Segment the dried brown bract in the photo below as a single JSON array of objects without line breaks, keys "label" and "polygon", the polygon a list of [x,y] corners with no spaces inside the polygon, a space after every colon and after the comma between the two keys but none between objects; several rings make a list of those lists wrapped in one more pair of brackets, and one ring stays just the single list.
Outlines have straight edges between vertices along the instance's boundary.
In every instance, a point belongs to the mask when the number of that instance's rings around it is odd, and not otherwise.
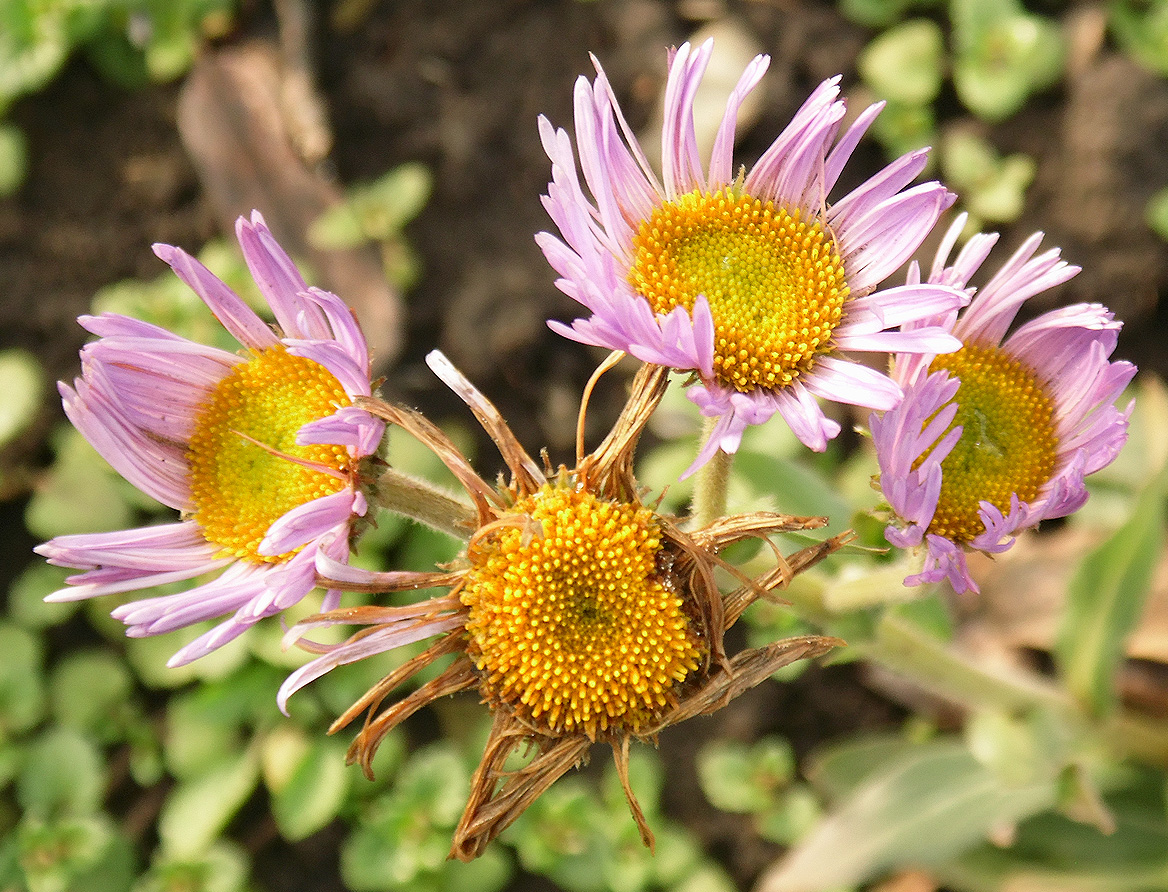
[{"label": "dried brown bract", "polygon": [[[368,626],[335,648],[311,645],[323,654],[288,679],[280,701],[330,668],[431,636],[435,642],[384,678],[335,721],[332,732],[341,729],[365,712],[365,722],[348,753],[370,775],[373,756],[387,732],[421,707],[448,694],[475,688],[493,713],[493,725],[450,855],[470,861],[563,773],[584,761],[593,743],[608,743],[643,841],[651,847],[654,839],[628,783],[628,749],[632,737],[653,742],[662,729],[694,716],[714,712],[788,663],[825,653],[843,642],[818,635],[792,638],[730,656],[724,650],[724,634],[751,602],[787,585],[794,576],[836,549],[847,539],[843,535],[783,556],[773,544],[777,566],[758,578],[748,578],[717,556],[734,542],[823,526],[826,520],[760,512],[724,518],[692,532],[643,504],[632,470],[634,448],[667,386],[667,370],[645,365],[636,376],[629,399],[611,433],[594,453],[579,457],[575,469],[542,467],[527,454],[493,405],[439,354],[431,354],[430,365],[464,400],[499,447],[511,476],[493,487],[480,478],[446,435],[418,413],[373,400],[362,401],[362,408],[410,432],[439,455],[468,492],[474,514],[465,555],[456,569],[430,573],[372,573],[323,562],[323,585],[389,592],[447,585],[449,594],[406,607],[364,607],[313,616],[293,629],[292,637],[323,625],[358,624]],[[403,681],[440,657],[457,656],[441,674],[388,707],[382,703]],[[535,753],[521,769],[505,770],[509,756],[525,746]],[[723,594],[716,578],[720,569],[737,578],[739,586]]]}]

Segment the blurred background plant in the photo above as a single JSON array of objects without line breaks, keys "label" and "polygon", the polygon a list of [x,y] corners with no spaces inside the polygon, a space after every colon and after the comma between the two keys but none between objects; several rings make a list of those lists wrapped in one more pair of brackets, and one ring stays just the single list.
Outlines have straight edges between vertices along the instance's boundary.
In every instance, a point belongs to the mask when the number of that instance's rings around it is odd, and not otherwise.
[{"label": "blurred background plant", "polygon": [[[182,892],[303,889],[333,876],[351,891],[561,889],[567,892],[731,892],[742,875],[758,876],[759,891],[880,889],[1141,892],[1168,889],[1168,612],[1163,553],[1168,450],[1168,398],[1154,375],[1138,381],[1131,441],[1115,465],[1093,478],[1088,508],[977,569],[984,598],[956,599],[945,588],[904,589],[904,563],[884,550],[871,449],[859,436],[809,455],[780,424],[751,430],[734,465],[729,507],[828,515],[830,534],[854,527],[855,546],[795,581],[788,607],[760,602],[747,613],[740,635],[751,645],[814,629],[842,636],[851,646],[836,656],[890,704],[882,722],[847,715],[854,701],[818,703],[808,726],[775,734],[776,720],[700,725],[698,741],[672,739],[633,751],[632,783],[659,840],[655,858],[642,848],[612,771],[594,765],[557,783],[478,861],[467,866],[444,858],[487,729],[470,699],[443,700],[381,746],[372,783],[344,764],[346,737],[325,735],[330,720],[409,651],[333,673],[292,699],[290,719],[276,711],[273,692],[300,657],[281,651],[279,625],[261,626],[212,656],[174,671],[165,658],[200,631],[131,641],[108,615],[113,601],[48,605],[41,600],[66,574],[35,559],[15,573],[0,626],[0,890]],[[1161,78],[1168,76],[1168,0],[1024,4],[1016,0],[841,0],[836,6],[865,36],[855,63],[861,89],[890,103],[872,132],[889,155],[932,143],[938,168],[979,226],[1009,225],[1023,212],[1037,161],[995,143],[996,128],[1065,87],[1074,45],[1089,18],[1101,39]],[[6,117],[14,102],[45,89],[68,59],[81,57],[108,81],[132,90],[183,75],[204,41],[228,35],[239,11],[232,0],[0,0],[0,197],[28,188],[26,138]],[[0,501],[34,538],[125,527],[164,515],[114,473],[58,415],[45,372],[28,348],[0,350]],[[405,233],[437,185],[426,167],[413,164],[365,173],[308,234],[317,248],[377,247],[390,280],[403,290],[440,271],[425,268]],[[108,285],[94,297],[93,310],[129,313],[200,341],[233,347],[197,298],[168,274]],[[640,456],[641,478],[668,511],[684,511],[690,491],[675,479],[694,454],[698,421],[676,387],[653,423],[659,444]],[[455,557],[458,543],[385,515],[364,538],[356,561],[371,568],[428,568]],[[225,242],[211,241],[199,255],[210,268],[258,305],[240,257]],[[442,481],[441,464],[406,437],[393,437],[388,456],[401,469]],[[1168,241],[1168,188],[1147,202],[1146,224]],[[776,675],[783,684],[831,671],[794,663]],[[443,425],[469,455],[475,436],[456,421]],[[359,26],[375,4],[337,3]],[[436,63],[426,76],[438,84],[451,74]],[[767,560],[745,547],[734,561]]]},{"label": "blurred background plant", "polygon": [[23,182],[27,167],[27,144],[19,129],[4,120],[11,105],[22,96],[43,90],[53,79],[74,53],[82,53],[105,78],[128,89],[172,80],[187,72],[202,41],[225,35],[232,29],[236,0],[7,0],[0,1],[0,197],[13,194]]}]

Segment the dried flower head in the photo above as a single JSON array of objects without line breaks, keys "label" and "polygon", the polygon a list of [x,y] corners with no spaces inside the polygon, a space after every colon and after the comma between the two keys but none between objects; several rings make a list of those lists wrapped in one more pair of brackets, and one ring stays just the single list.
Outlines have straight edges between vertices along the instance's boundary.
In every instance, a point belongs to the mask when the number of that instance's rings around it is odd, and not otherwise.
[{"label": "dried flower head", "polygon": [[[723,649],[723,635],[749,605],[841,545],[840,536],[785,558],[775,549],[777,566],[757,579],[747,579],[716,556],[733,541],[822,526],[824,519],[760,513],[725,518],[691,533],[642,503],[632,471],[632,454],[643,427],[667,387],[666,369],[644,365],[616,426],[595,454],[578,455],[575,469],[541,467],[525,452],[494,407],[436,351],[427,359],[434,371],[466,401],[502,452],[512,478],[496,487],[484,483],[443,433],[417,413],[370,400],[359,403],[370,412],[410,432],[435,451],[460,480],[473,502],[467,549],[458,567],[431,573],[356,571],[322,556],[317,564],[328,585],[383,592],[447,586],[449,594],[404,607],[363,607],[311,616],[290,631],[289,641],[326,625],[361,624],[369,626],[338,646],[299,643],[322,654],[288,678],[279,693],[281,708],[293,692],[336,666],[412,642],[439,636],[425,651],[386,676],[335,722],[335,731],[368,709],[369,715],[348,756],[368,772],[379,743],[392,728],[425,704],[452,692],[475,688],[493,713],[493,727],[452,845],[452,856],[471,860],[561,774],[585,759],[592,743],[609,743],[642,838],[651,846],[653,838],[627,782],[629,740],[652,740],[664,728],[695,715],[711,712],[793,660],[822,654],[842,642],[813,636],[789,639],[729,657]],[[380,706],[393,689],[421,668],[449,653],[457,656],[445,672],[385,709]],[[536,755],[518,771],[503,770],[509,755],[526,744]],[[718,567],[736,574],[741,585],[724,595],[714,579]]]},{"label": "dried flower head", "polygon": [[561,236],[541,232],[536,239],[560,278],[558,286],[592,313],[569,326],[553,321],[552,328],[571,339],[628,352],[644,361],[696,373],[687,394],[706,416],[719,419],[693,467],[721,451],[735,452],[745,428],[780,413],[804,445],[821,452],[840,429],[814,398],[889,410],[901,399],[901,389],[887,375],[844,358],[846,351],[946,352],[960,346],[949,334],[927,326],[897,332],[897,326],[961,306],[967,298],[958,290],[933,282],[876,290],[883,280],[910,258],[954,196],[938,182],[908,186],[926,165],[926,151],[908,153],[837,201],[827,201],[860,139],[883,105],[866,108],[837,140],[845,112],[837,77],[821,83],[754,167],[735,173],[732,157],[738,111],[746,95],[760,83],[770,59],[760,55],[749,64],[729,98],[706,170],[697,152],[693,100],[714,46],[708,41],[695,49],[687,43],[670,53],[660,181],[631,131],[598,61],[595,83],[579,78],[575,94],[575,142],[588,194],[582,188],[570,137],[541,117],[540,133],[554,168],[544,203]]},{"label": "dried flower head", "polygon": [[[924,570],[904,580],[911,585],[948,579],[958,593],[979,588],[968,572],[966,550],[999,553],[1012,546],[1016,532],[1076,511],[1088,498],[1083,479],[1113,461],[1126,439],[1131,406],[1121,411],[1114,403],[1137,370],[1130,362],[1110,360],[1122,324],[1101,304],[1078,304],[1045,313],[1006,335],[1024,301],[1071,278],[1080,270],[1062,260],[1057,247],[1036,255],[1043,234],[1037,233],[1027,240],[978,293],[959,318],[956,312],[925,322],[949,329],[965,343],[958,352],[936,356],[898,356],[894,376],[905,388],[905,400],[895,409],[870,421],[880,465],[880,484],[898,520],[886,529],[887,540],[898,547],[926,546]],[[963,214],[951,227],[935,259],[928,279],[964,288],[987,257],[997,235],[974,235],[950,267],[947,259],[966,221]],[[909,280],[920,277],[915,265]]]},{"label": "dried flower head", "polygon": [[[132,638],[160,634],[231,613],[230,617],[177,652],[168,664],[186,664],[233,639],[259,620],[296,603],[316,586],[315,558],[320,550],[339,560],[346,560],[352,526],[368,509],[361,483],[361,463],[377,450],[385,424],[353,403],[371,394],[370,361],[364,337],[351,310],[334,295],[308,286],[257,213],[236,226],[245,261],[280,325],[278,333],[197,260],[179,248],[158,244],[154,250],[202,299],[244,349],[238,354],[191,342],[154,325],[115,314],[81,317],[81,325],[100,338],[82,349],[82,375],[71,386],[60,384],[66,415],[100,454],[134,486],[183,515],[179,522],[119,532],[60,536],[36,548],[54,564],[84,570],[46,600],[67,601],[138,590],[222,571],[215,578],[180,593],[125,603],[113,611]],[[339,591],[325,594],[324,610],[338,605]]]}]

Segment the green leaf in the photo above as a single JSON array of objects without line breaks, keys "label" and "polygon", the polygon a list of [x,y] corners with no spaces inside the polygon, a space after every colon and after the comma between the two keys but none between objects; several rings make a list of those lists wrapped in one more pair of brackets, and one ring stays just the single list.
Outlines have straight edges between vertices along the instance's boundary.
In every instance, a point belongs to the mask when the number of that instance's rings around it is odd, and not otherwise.
[{"label": "green leaf", "polygon": [[[27,176],[28,162],[28,144],[23,132],[15,126],[8,124],[0,124],[0,198],[9,197],[16,194]],[[1,443],[4,437],[0,437]]]},{"label": "green leaf", "polygon": [[50,681],[50,692],[53,715],[57,723],[64,727],[72,727],[103,740],[115,739],[119,730],[131,712],[132,679],[123,661],[106,651],[89,651],[69,655],[54,668]]},{"label": "green leaf", "polygon": [[[932,106],[906,105],[890,101],[873,123],[871,133],[890,156],[898,156],[936,144],[936,119]],[[930,166],[935,162],[931,154],[928,162]]]},{"label": "green leaf", "polygon": [[865,47],[858,60],[857,65],[862,78],[880,97],[910,106],[921,106],[931,104],[940,91],[944,72],[944,41],[940,27],[929,19],[914,19],[900,24],[882,33]]},{"label": "green leaf", "polygon": [[978,134],[961,127],[953,127],[944,132],[940,148],[941,169],[946,179],[961,192],[965,208],[980,222],[1011,222],[1019,216],[1023,207],[1026,191],[1034,177],[1036,165],[1033,159],[1024,154],[1013,154],[1004,158]]},{"label": "green leaf", "polygon": [[1159,237],[1168,242],[1168,188],[1164,188],[1156,192],[1149,201],[1145,213],[1148,224]]},{"label": "green leaf", "polygon": [[1168,485],[1168,469],[1162,469],[1153,482],[1143,491],[1129,520],[1102,544],[1083,558],[1068,585],[1067,602],[1055,649],[1059,670],[1071,692],[1096,713],[1105,713],[1115,705],[1114,675],[1123,655],[1124,641],[1138,620],[1151,585],[1153,574],[1164,547],[1165,523],[1165,490]]},{"label": "green leaf", "polygon": [[10,0],[0,6],[0,115],[5,113],[14,99],[29,92],[40,89],[52,79],[66,59],[72,46],[65,17],[57,11],[40,9],[41,4],[28,0]]},{"label": "green leaf", "polygon": [[846,17],[861,25],[874,28],[891,26],[903,17],[904,13],[913,6],[923,7],[937,4],[929,0],[841,0],[840,5],[841,10]]},{"label": "green leaf", "polygon": [[472,862],[464,862],[457,860],[448,860],[444,862],[435,886],[436,892],[496,892],[506,886],[514,873],[514,863],[506,850],[498,846],[491,846]]},{"label": "green leaf", "polygon": [[66,578],[76,571],[36,561],[28,565],[12,584],[8,598],[8,611],[12,618],[23,627],[31,629],[43,629],[60,624],[79,610],[79,602],[66,602],[50,603],[43,601],[46,596],[64,587]]},{"label": "green leaf", "polygon": [[42,680],[44,653],[40,639],[15,625],[0,622],[0,741],[10,734],[26,731],[35,726],[43,714],[45,699],[45,692]]},{"label": "green leaf", "polygon": [[82,816],[94,812],[100,805],[105,785],[103,759],[94,744],[74,730],[59,728],[47,731],[34,741],[28,750],[17,781],[17,799],[27,816],[47,820],[63,816]]},{"label": "green leaf", "polygon": [[227,758],[196,778],[179,783],[164,804],[159,818],[158,829],[162,850],[167,856],[182,859],[202,857],[226,826],[255,790],[259,777],[259,760],[253,748]]},{"label": "green leaf", "polygon": [[339,740],[317,737],[310,740],[289,726],[283,726],[264,741],[264,780],[272,796],[272,811],[283,836],[292,841],[303,839],[325,826],[337,816],[344,803],[354,771],[345,763],[346,745]]},{"label": "green leaf", "polygon": [[450,847],[451,833],[465,805],[470,773],[451,747],[435,745],[415,753],[404,766],[391,789],[376,801],[364,826],[348,838],[341,851],[341,870],[346,886],[354,892],[373,892],[399,888],[422,889],[437,887]]},{"label": "green leaf", "polygon": [[788,846],[805,837],[822,818],[823,808],[814,792],[802,784],[786,790],[776,808],[766,814],[760,815],[757,821],[759,835],[766,839]]},{"label": "green leaf", "polygon": [[314,221],[309,231],[309,241],[317,247],[327,249],[351,248],[371,241],[395,241],[403,226],[417,215],[428,201],[432,186],[432,178],[426,166],[416,163],[406,163],[390,171],[371,183],[355,186],[348,190],[345,202],[331,208]]},{"label": "green leaf", "polygon": [[1136,61],[1159,74],[1168,75],[1168,3],[1163,0],[1113,0],[1108,5],[1110,27],[1120,46]]},{"label": "green leaf", "polygon": [[816,538],[829,536],[847,528],[852,512],[850,504],[840,496],[837,489],[824,475],[800,462],[743,448],[736,454],[732,473],[734,477],[747,481],[751,490],[750,502],[757,506],[759,497],[764,499],[778,511],[801,516],[826,516],[830,522],[826,527],[815,530],[813,534]]},{"label": "green leaf", "polygon": [[995,827],[1047,808],[1056,800],[1054,783],[1046,780],[1009,787],[990,769],[978,762],[962,744],[951,740],[939,740],[906,749],[874,771],[758,884],[759,892],[818,892],[859,883],[890,867],[906,863],[934,865],[975,846]]},{"label": "green leaf", "polygon": [[954,86],[962,102],[979,117],[991,121],[1002,120],[1020,109],[1030,94],[1057,81],[1062,71],[1064,53],[1063,38],[1057,24],[1043,17],[1027,14],[1018,0],[950,0],[950,16],[956,57],[953,74]]},{"label": "green leaf", "polygon": [[164,857],[151,866],[134,887],[132,892],[243,892],[250,888],[248,882],[248,856],[242,849],[228,842],[220,841],[212,845],[203,857],[195,859],[174,859]]},{"label": "green leaf", "polygon": [[719,810],[735,813],[758,813],[774,808],[781,791],[792,779],[795,769],[793,752],[786,740],[776,737],[768,737],[749,747],[730,741],[715,741],[700,749],[697,761],[698,777],[703,791],[709,801]]},{"label": "green leaf", "polygon": [[47,824],[35,819],[23,821],[16,831],[18,858],[28,892],[73,892],[77,890],[107,890],[117,892],[130,889],[136,867],[134,852],[128,841],[116,832],[108,818],[103,815],[79,819],[70,819]]},{"label": "green leaf", "polygon": [[560,781],[539,797],[505,834],[505,838],[514,845],[523,867],[529,871],[542,874],[571,892],[600,892],[606,888],[599,866],[611,856],[611,842],[602,831],[609,819],[591,789],[574,777]]},{"label": "green leaf", "polygon": [[166,756],[168,769],[180,779],[194,778],[241,749],[255,726],[281,720],[275,704],[274,693],[283,679],[283,673],[279,669],[252,663],[233,673],[221,681],[194,687],[173,699],[167,711]]},{"label": "green leaf", "polygon": [[938,870],[941,880],[954,888],[976,890],[1008,889],[1017,892],[1154,892],[1168,888],[1168,804],[1162,772],[1146,769],[1124,769],[1113,790],[1106,794],[1104,805],[1114,818],[1114,829],[1108,833],[1056,813],[1042,813],[1019,824],[1013,845],[1008,849],[985,845]]},{"label": "green leaf", "polygon": [[52,436],[56,460],[26,508],[25,517],[26,526],[33,535],[43,539],[73,533],[110,531],[125,528],[132,524],[133,512],[127,497],[127,487],[132,490],[85,440],[81,434],[71,427],[60,427]]}]

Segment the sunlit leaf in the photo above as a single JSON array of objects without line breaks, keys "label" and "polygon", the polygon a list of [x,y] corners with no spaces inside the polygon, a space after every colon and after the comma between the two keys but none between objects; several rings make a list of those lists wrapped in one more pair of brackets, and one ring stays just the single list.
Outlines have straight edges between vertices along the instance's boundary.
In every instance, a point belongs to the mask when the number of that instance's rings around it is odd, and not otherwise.
[{"label": "sunlit leaf", "polygon": [[1103,543],[1084,557],[1068,585],[1067,604],[1055,649],[1060,671],[1071,691],[1095,712],[1105,712],[1115,704],[1114,675],[1123,655],[1124,641],[1139,618],[1164,546],[1165,524],[1165,490],[1168,485],[1168,470],[1162,470],[1141,495],[1129,520]]},{"label": "sunlit leaf", "polygon": [[918,106],[930,104],[939,93],[944,73],[944,41],[940,27],[929,19],[914,19],[900,24],[884,32],[866,46],[857,63],[859,71],[866,83],[873,88],[880,97],[910,106]]},{"label": "sunlit leaf", "polygon": [[1163,0],[1114,0],[1108,4],[1109,22],[1112,32],[1123,49],[1138,62],[1148,68],[1163,75],[1168,75],[1168,3]]},{"label": "sunlit leaf", "polygon": [[250,748],[227,758],[200,776],[182,782],[169,794],[159,817],[158,830],[163,852],[174,858],[193,858],[203,855],[254,791],[259,777],[259,760],[254,750]]},{"label": "sunlit leaf", "polygon": [[1114,828],[1108,833],[1055,813],[1043,813],[1020,823],[1012,847],[983,846],[936,870],[943,883],[961,889],[1019,892],[1157,892],[1168,887],[1168,806],[1163,775],[1151,769],[1128,769],[1117,787],[1105,796],[1105,806],[1114,818]]},{"label": "sunlit leaf", "polygon": [[906,749],[869,774],[854,791],[760,881],[758,892],[813,892],[857,884],[894,865],[906,863],[934,864],[958,854],[983,840],[992,828],[1030,815],[1053,804],[1056,790],[1050,780],[1009,787],[957,741],[940,740]]},{"label": "sunlit leaf", "polygon": [[163,857],[157,860],[135,885],[132,892],[242,892],[250,888],[248,882],[248,858],[245,851],[227,841],[220,841],[213,844],[202,857],[186,859]]},{"label": "sunlit leaf", "polygon": [[958,95],[966,106],[984,120],[999,121],[1020,109],[1030,94],[1055,82],[1061,74],[1064,54],[1063,38],[1056,23],[1041,16],[1027,14],[1018,0],[950,0],[950,16],[955,53],[953,80]]},{"label": "sunlit leaf", "polygon": [[325,826],[338,816],[355,773],[345,762],[346,745],[341,741],[329,738],[315,738],[300,752],[288,751],[283,764],[265,771],[265,779],[272,796],[272,811],[283,836],[293,841],[305,838]]},{"label": "sunlit leaf", "polygon": [[717,808],[723,811],[742,813],[757,813],[773,808],[781,791],[792,779],[794,772],[794,756],[789,744],[782,738],[768,737],[749,747],[730,741],[714,741],[700,749],[697,761],[698,777],[707,799]]}]

